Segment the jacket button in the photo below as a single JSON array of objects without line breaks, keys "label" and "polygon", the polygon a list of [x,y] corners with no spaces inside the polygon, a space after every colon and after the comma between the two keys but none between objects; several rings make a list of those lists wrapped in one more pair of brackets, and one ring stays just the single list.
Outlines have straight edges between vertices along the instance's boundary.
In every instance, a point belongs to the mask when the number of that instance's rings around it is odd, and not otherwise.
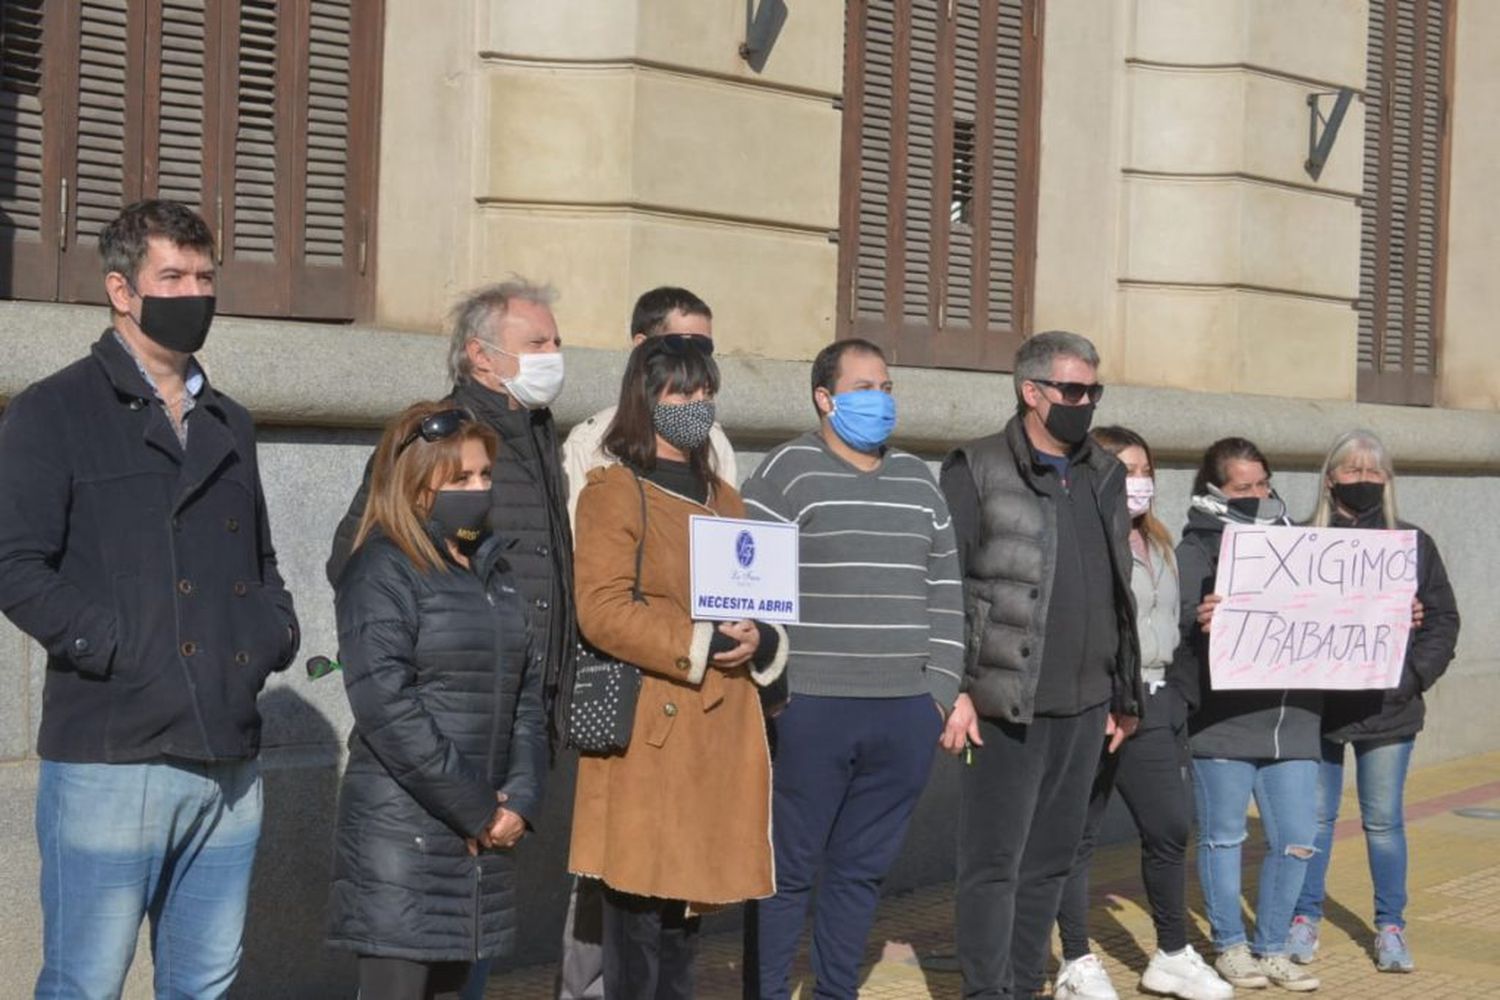
[{"label": "jacket button", "polygon": [[191,595],[193,586],[190,580],[185,578],[178,581],[177,588],[180,594],[185,595]]},{"label": "jacket button", "polygon": [[180,646],[180,652],[183,657],[192,657],[197,651],[197,645],[192,641],[183,641]]},{"label": "jacket button", "polygon": [[243,581],[236,581],[232,587],[233,595],[239,597],[244,597],[248,592],[248,587]]},{"label": "jacket button", "polygon": [[547,599],[539,598],[534,601],[535,608],[546,612],[550,607],[550,603]]},{"label": "jacket button", "polygon": [[132,398],[129,403],[128,406],[131,411],[140,411],[146,404],[146,400],[139,398]]},{"label": "jacket button", "polygon": [[1029,646],[1022,646],[1020,649],[1020,653],[1023,658],[1029,657],[1031,652]]},{"label": "jacket button", "polygon": [[235,518],[231,517],[226,520],[225,524],[226,530],[232,533],[239,531],[239,521]]},{"label": "jacket button", "polygon": [[674,703],[668,702],[663,707],[664,716],[672,717],[677,714],[677,707]]},{"label": "jacket button", "polygon": [[78,637],[73,640],[72,647],[75,652],[80,654],[85,653],[89,650],[90,645],[87,639],[82,637]]},{"label": "jacket button", "polygon": [[1030,598],[1034,600],[1039,598],[1039,588],[1032,588],[1029,593]]},{"label": "jacket button", "polygon": [[1012,718],[1018,718],[1020,714],[1020,710],[1018,706],[1012,706],[1010,710],[1010,714]]},{"label": "jacket button", "polygon": [[544,544],[538,544],[535,549],[536,555],[542,557],[546,557],[550,554],[550,550],[548,546]]},{"label": "jacket button", "polygon": [[680,670],[685,672],[690,670],[692,665],[691,660],[687,657],[679,657],[675,662],[675,666]]},{"label": "jacket button", "polygon": [[250,657],[247,651],[237,651],[234,656],[234,662],[240,666],[247,666],[250,662]]}]

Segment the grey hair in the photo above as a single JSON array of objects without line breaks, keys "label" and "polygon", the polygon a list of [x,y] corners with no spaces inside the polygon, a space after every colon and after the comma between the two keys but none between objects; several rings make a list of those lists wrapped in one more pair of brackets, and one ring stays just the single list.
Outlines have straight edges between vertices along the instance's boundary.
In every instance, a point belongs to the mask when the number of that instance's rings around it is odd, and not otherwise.
[{"label": "grey hair", "polygon": [[1100,361],[1096,348],[1091,341],[1081,335],[1066,331],[1055,330],[1038,333],[1024,340],[1016,354],[1013,380],[1018,408],[1024,408],[1022,385],[1027,381],[1050,379],[1054,360],[1059,357],[1073,357],[1096,369]]},{"label": "grey hair", "polygon": [[1385,479],[1382,501],[1383,518],[1387,529],[1397,528],[1397,515],[1395,489],[1395,470],[1389,452],[1375,432],[1364,429],[1355,429],[1344,433],[1333,442],[1323,465],[1317,504],[1310,522],[1311,526],[1325,527],[1331,525],[1335,507],[1331,491],[1331,478],[1336,471],[1357,455],[1368,457],[1383,474]]},{"label": "grey hair", "polygon": [[549,284],[537,284],[515,274],[508,280],[483,286],[471,291],[458,300],[449,312],[451,332],[448,361],[449,376],[455,384],[468,380],[472,371],[467,351],[468,341],[477,340],[494,345],[494,322],[505,315],[512,300],[520,300],[551,308],[557,298],[556,289]]}]

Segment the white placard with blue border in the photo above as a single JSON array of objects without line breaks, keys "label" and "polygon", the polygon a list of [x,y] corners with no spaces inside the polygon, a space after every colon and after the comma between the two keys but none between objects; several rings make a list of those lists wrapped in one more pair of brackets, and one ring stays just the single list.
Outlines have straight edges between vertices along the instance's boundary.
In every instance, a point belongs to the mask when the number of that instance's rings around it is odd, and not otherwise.
[{"label": "white placard with blue border", "polygon": [[799,531],[797,525],[696,515],[690,518],[692,618],[718,620],[754,619],[765,622],[798,623],[800,614],[799,593]]}]

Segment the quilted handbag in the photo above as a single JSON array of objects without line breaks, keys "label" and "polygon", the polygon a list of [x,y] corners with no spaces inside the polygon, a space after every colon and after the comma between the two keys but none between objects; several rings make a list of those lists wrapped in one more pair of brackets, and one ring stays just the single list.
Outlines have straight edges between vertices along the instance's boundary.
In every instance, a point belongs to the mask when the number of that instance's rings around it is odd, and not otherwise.
[{"label": "quilted handbag", "polygon": [[[605,756],[622,753],[629,745],[642,681],[640,668],[611,656],[585,643],[580,642],[569,704],[567,743],[584,754]],[[637,474],[635,478],[641,497],[641,534],[637,546],[632,597],[635,602],[647,603],[641,591],[641,571],[646,530],[647,504],[644,489]]]}]

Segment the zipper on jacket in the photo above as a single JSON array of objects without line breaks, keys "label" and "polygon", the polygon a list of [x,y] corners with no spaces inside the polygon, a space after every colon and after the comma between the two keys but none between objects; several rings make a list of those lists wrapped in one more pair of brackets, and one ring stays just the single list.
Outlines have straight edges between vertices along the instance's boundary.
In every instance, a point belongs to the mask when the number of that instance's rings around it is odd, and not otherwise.
[{"label": "zipper on jacket", "polygon": [[475,875],[473,893],[473,954],[475,963],[480,961],[482,897],[481,887],[483,870],[481,861],[476,857],[474,865]]}]

